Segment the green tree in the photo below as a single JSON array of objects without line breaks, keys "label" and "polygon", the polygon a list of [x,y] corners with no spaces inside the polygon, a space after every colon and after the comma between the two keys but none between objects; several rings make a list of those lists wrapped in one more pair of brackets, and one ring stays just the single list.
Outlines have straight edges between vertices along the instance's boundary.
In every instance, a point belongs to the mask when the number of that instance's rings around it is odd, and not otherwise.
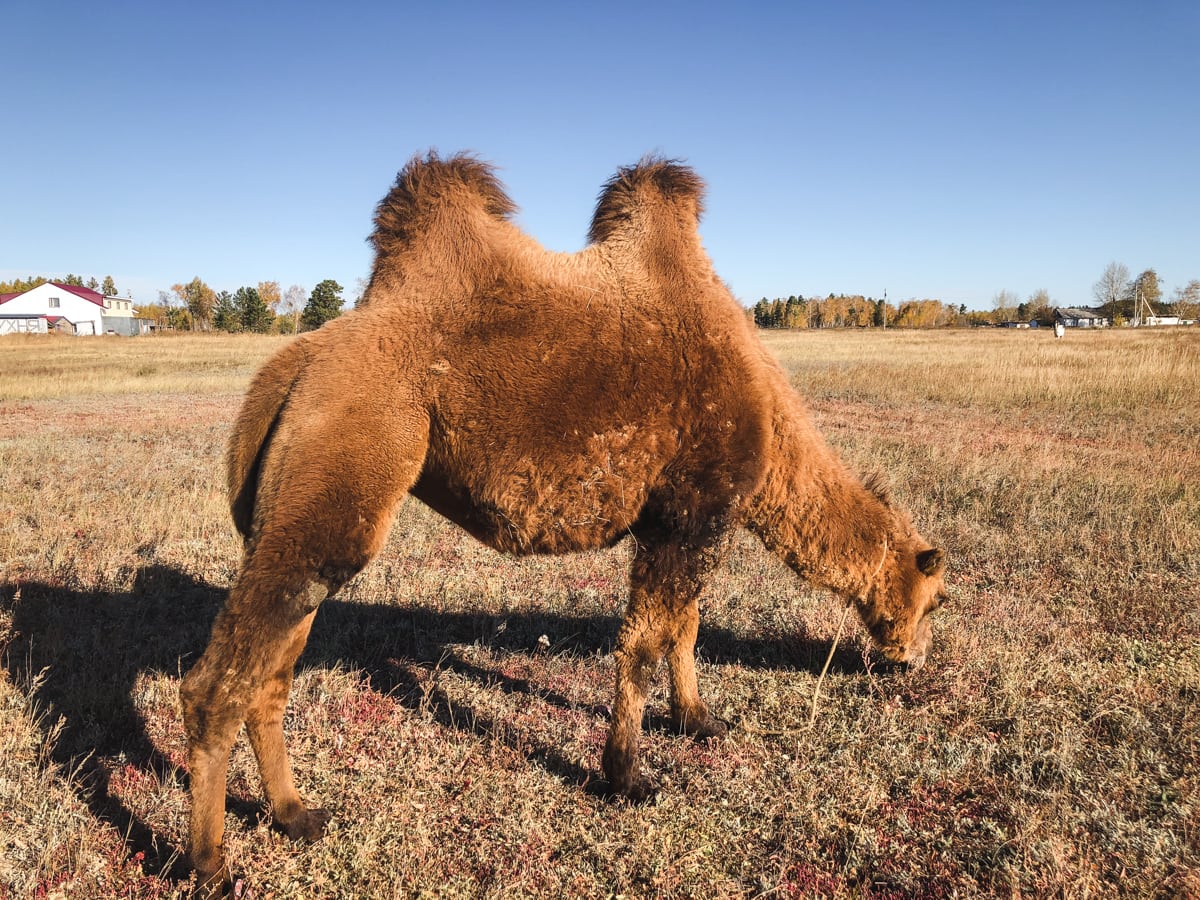
[{"label": "green tree", "polygon": [[327,279],[320,282],[313,290],[301,316],[301,322],[305,330],[313,330],[319,328],[326,322],[339,316],[342,311],[342,302],[341,293],[343,289],[335,280]]},{"label": "green tree", "polygon": [[242,330],[242,324],[241,315],[232,295],[227,291],[222,291],[217,296],[213,312],[213,325],[216,329],[228,332],[237,332]]},{"label": "green tree", "polygon": [[789,296],[785,302],[783,315],[782,326],[789,329],[807,328],[807,304],[803,297]]},{"label": "green tree", "polygon": [[255,287],[241,287],[235,292],[233,300],[240,316],[243,331],[259,333],[265,333],[270,330],[273,318],[272,314]]},{"label": "green tree", "polygon": [[755,325],[759,327],[768,327],[769,309],[769,301],[764,296],[753,306],[753,313]]},{"label": "green tree", "polygon": [[117,295],[117,290],[113,278],[109,275],[103,280],[102,291],[104,295],[112,297]]},{"label": "green tree", "polygon": [[886,327],[887,321],[886,314],[885,301],[882,299],[875,301],[872,313],[872,325],[876,327]]},{"label": "green tree", "polygon": [[1160,280],[1153,268],[1144,271],[1133,280],[1132,293],[1134,302],[1140,305],[1142,300],[1149,304],[1150,309],[1156,314],[1161,313],[1160,305],[1162,294],[1160,286]]}]

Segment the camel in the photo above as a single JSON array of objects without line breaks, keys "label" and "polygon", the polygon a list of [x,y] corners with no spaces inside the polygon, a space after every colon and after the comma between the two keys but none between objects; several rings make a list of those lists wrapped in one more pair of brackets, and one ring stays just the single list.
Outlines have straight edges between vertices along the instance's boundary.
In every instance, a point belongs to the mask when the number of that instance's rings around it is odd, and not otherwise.
[{"label": "camel", "polygon": [[638,746],[648,686],[663,657],[670,675],[670,720],[679,731],[703,740],[727,731],[699,695],[694,661],[699,594],[737,529],[745,526],[800,576],[845,598],[888,659],[919,666],[932,638],[929,615],[942,601],[944,560],[875,482],[853,475],[812,427],[804,404],[713,267],[697,233],[705,186],[691,168],[655,157],[617,171],[600,193],[585,249],[573,254],[549,252],[512,222],[514,207],[490,166],[472,156],[431,154],[409,161],[375,211],[373,271],[360,307],[289,343],[257,372],[237,418],[226,462],[232,517],[245,542],[244,559],[205,652],[180,685],[191,781],[190,855],[202,892],[218,895],[230,882],[222,847],[227,766],[233,741],[244,722],[275,822],[294,839],[318,840],[330,815],[305,806],[293,782],[281,726],[295,667],[318,607],[380,552],[399,504],[409,493],[498,552],[555,555],[633,541],[628,603],[615,645],[615,700],[601,764],[611,792],[638,800],[654,787],[640,771]]}]

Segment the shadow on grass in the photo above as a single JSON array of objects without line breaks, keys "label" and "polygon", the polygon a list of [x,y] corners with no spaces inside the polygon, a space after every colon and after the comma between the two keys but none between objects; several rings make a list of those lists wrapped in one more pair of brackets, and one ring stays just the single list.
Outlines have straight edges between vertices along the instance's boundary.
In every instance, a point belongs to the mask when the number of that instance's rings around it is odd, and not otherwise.
[{"label": "shadow on grass", "polygon": [[[53,760],[68,771],[77,771],[85,800],[94,814],[128,837],[129,854],[142,853],[146,874],[185,878],[185,866],[173,864],[185,850],[160,837],[110,790],[111,773],[129,764],[162,778],[184,777],[156,746],[132,700],[138,675],[156,672],[179,678],[200,657],[226,592],[168,566],[150,566],[139,571],[129,592],[72,589],[69,585],[33,581],[0,584],[0,605],[12,615],[13,633],[0,658],[15,684],[37,683],[35,702],[50,710],[47,725],[62,718],[64,727],[53,748]],[[413,709],[426,709],[446,728],[483,737],[503,732],[514,749],[566,782],[583,786],[595,776],[531,734],[515,734],[440,692],[425,693],[395,660],[442,666],[501,692],[535,695],[543,702],[579,710],[580,706],[548,688],[469,663],[449,652],[452,645],[479,642],[499,651],[532,652],[541,634],[558,636],[552,652],[586,656],[610,650],[619,624],[616,618],[519,612],[504,615],[449,613],[420,606],[370,604],[332,599],[323,604],[300,665],[318,667],[340,664],[366,672],[372,687]],[[699,655],[710,663],[818,672],[829,646],[819,641],[746,640],[726,630],[701,627]],[[834,658],[831,672],[864,673],[862,655],[842,644]],[[229,810],[253,823],[261,806],[230,797]],[[583,707],[595,717],[608,715],[604,707]]]}]

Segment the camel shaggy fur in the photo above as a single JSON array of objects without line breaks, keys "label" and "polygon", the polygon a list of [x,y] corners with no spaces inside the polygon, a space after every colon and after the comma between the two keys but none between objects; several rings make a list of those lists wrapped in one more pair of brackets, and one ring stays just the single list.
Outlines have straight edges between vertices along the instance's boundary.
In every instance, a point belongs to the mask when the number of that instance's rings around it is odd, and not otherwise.
[{"label": "camel shaggy fur", "polygon": [[737,527],[747,527],[802,577],[836,592],[854,605],[875,642],[891,660],[920,664],[930,641],[929,613],[940,603],[944,561],[878,487],[852,476],[811,425],[805,407],[714,270],[697,234],[704,185],[689,168],[653,158],[618,171],[601,192],[585,250],[572,254],[550,253],[513,225],[513,206],[489,166],[466,155],[412,159],[376,210],[373,274],[361,307],[290,343],[257,373],[238,417],[227,459],[232,516],[245,541],[244,561],[204,654],[181,684],[191,780],[191,858],[203,888],[218,894],[228,880],[222,846],[227,757],[244,722],[276,823],[294,838],[318,839],[329,816],[304,805],[294,786],[281,726],[296,663],[320,602],[361,570],[382,547],[398,506],[410,493],[494,549],[513,554],[560,553],[610,546],[629,535],[634,543],[628,605],[615,648],[616,696],[602,766],[613,792],[637,798],[650,790],[639,769],[638,744],[649,680],[664,657],[670,674],[670,716],[680,731],[703,738],[725,733],[699,695],[694,664],[699,594]]}]

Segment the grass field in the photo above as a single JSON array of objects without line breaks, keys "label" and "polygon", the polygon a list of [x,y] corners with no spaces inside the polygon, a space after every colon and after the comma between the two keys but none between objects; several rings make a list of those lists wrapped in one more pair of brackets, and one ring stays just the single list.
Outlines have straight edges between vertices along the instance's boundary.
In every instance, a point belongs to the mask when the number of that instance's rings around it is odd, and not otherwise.
[{"label": "grass field", "polygon": [[[610,654],[624,600],[628,548],[558,559],[516,560],[492,554],[412,500],[402,509],[384,554],[321,611],[301,664],[286,725],[301,794],[335,813],[325,840],[297,847],[270,827],[247,743],[236,744],[229,782],[227,853],[248,897],[968,897],[1200,897],[1200,331],[1069,333],[987,331],[769,334],[764,338],[792,374],[828,439],[861,471],[882,470],[925,534],[949,551],[951,601],[939,614],[929,664],[914,673],[881,665],[856,625],[834,657],[813,728],[807,705],[841,613],[835,600],[802,584],[744,535],[704,596],[699,644],[701,687],[714,711],[734,724],[724,743],[698,744],[669,732],[664,682],[653,693],[644,744],[646,769],[663,780],[658,797],[643,806],[605,800],[588,790],[598,773],[613,680]],[[287,338],[215,337],[88,339],[7,337],[0,352],[0,897],[177,897],[185,894],[186,775],[177,682],[199,654],[240,558],[223,497],[221,455],[240,394],[257,365]]]}]

